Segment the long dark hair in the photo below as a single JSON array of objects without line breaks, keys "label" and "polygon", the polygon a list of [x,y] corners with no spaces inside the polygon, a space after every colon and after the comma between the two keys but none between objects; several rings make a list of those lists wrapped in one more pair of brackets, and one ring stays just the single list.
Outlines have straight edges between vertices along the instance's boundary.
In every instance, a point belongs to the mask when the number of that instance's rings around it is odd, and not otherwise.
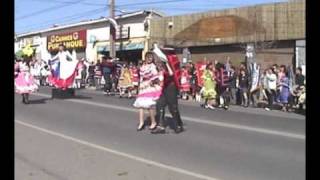
[{"label": "long dark hair", "polygon": [[30,62],[33,60],[29,57],[23,57],[22,63],[23,62],[24,64],[25,62],[27,66],[30,67]]},{"label": "long dark hair", "polygon": [[208,70],[210,67],[211,66],[214,64],[211,62],[207,64],[206,69]]},{"label": "long dark hair", "polygon": [[287,69],[285,65],[282,65],[279,67],[284,69],[283,73],[286,74],[287,73]]},{"label": "long dark hair", "polygon": [[156,58],[157,59],[154,59],[153,63],[155,64],[158,71],[166,70],[166,66],[165,65],[160,59]]},{"label": "long dark hair", "polygon": [[145,58],[146,61],[147,56],[152,55],[153,59],[152,57],[153,61],[151,62],[155,63],[155,55],[152,51],[148,51],[147,53],[146,51]]}]

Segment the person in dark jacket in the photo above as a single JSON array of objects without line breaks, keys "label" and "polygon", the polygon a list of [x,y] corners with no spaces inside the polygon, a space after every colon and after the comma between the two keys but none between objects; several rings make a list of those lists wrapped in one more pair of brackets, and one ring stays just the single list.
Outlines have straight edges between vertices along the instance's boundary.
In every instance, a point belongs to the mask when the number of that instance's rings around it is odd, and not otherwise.
[{"label": "person in dark jacket", "polygon": [[111,57],[107,57],[105,56],[101,59],[103,60],[101,65],[102,71],[103,76],[105,80],[104,90],[104,94],[109,95],[111,94],[112,84],[112,77],[111,77],[114,70],[114,65],[111,61],[112,58]]},{"label": "person in dark jacket", "polygon": [[231,66],[230,70],[229,83],[229,89],[231,93],[231,103],[234,105],[238,104],[237,103],[237,90],[238,92],[237,83],[237,76],[238,76],[237,74],[234,66]]},{"label": "person in dark jacket", "polygon": [[95,75],[94,73],[95,83],[96,90],[100,89],[101,82],[102,76],[101,64],[100,60],[98,60],[95,66],[95,71],[94,69]]},{"label": "person in dark jacket", "polygon": [[246,70],[242,69],[240,70],[240,74],[238,78],[239,78],[239,87],[241,94],[242,100],[243,98],[243,103],[242,105],[246,107],[248,107],[249,106],[248,95],[249,82],[249,78],[246,72]]},{"label": "person in dark jacket", "polygon": [[229,107],[231,96],[230,90],[229,87],[229,79],[228,72],[223,64],[219,63],[216,65],[217,69],[216,73],[217,89],[218,94],[217,101],[218,103],[219,101],[219,107],[223,108],[227,110]]},{"label": "person in dark jacket", "polygon": [[303,68],[299,67],[296,69],[295,84],[299,86],[299,87],[304,85],[305,78],[303,74],[302,73],[302,69]]},{"label": "person in dark jacket", "polygon": [[94,78],[95,72],[95,66],[93,62],[91,62],[88,68],[88,71],[89,75],[87,80],[87,84],[88,83],[90,87],[93,86],[95,86]]}]

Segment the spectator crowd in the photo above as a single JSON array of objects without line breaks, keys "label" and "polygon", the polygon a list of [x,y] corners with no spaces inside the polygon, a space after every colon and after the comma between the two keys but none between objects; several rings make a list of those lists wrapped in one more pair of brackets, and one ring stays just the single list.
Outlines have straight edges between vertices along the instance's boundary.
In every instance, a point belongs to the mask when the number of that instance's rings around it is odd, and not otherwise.
[{"label": "spectator crowd", "polygon": [[[305,77],[302,73],[302,69],[298,66],[294,71],[291,66],[279,65],[275,64],[262,70],[260,65],[255,63],[248,65],[242,62],[238,67],[232,64],[228,56],[225,63],[214,61],[199,61],[195,63],[191,62],[181,65],[180,88],[179,98],[186,100],[199,102],[202,108],[210,109],[221,108],[228,109],[230,105],[236,105],[246,107],[258,107],[263,108],[268,111],[279,108],[283,111],[302,111],[305,107],[306,98],[305,95]],[[105,95],[113,95],[117,94],[120,98],[124,97],[131,98],[137,94],[140,80],[139,74],[139,70],[143,63],[136,64],[118,61],[105,56],[95,63],[82,59],[80,60],[76,69],[75,76],[74,88],[93,88],[97,90],[103,90]],[[42,60],[33,60],[30,65],[30,72],[39,86],[52,86],[50,79],[52,77],[49,64]]]}]

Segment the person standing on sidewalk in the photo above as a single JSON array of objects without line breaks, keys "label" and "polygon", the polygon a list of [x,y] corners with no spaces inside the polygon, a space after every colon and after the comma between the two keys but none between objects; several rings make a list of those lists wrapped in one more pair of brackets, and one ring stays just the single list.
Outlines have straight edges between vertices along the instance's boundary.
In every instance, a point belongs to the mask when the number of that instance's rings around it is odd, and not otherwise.
[{"label": "person standing on sidewalk", "polygon": [[[152,130],[151,133],[156,134],[162,134],[166,133],[165,122],[165,107],[168,105],[170,113],[171,113],[175,126],[174,130],[176,134],[184,131],[183,124],[180,114],[178,106],[178,93],[180,85],[179,84],[179,79],[180,63],[177,57],[174,52],[174,49],[164,49],[160,50],[155,43],[153,51],[159,57],[162,62],[158,62],[158,66],[162,67],[163,71],[164,78],[164,82],[161,95],[157,102],[156,109],[156,118],[157,124],[156,129]],[[164,54],[163,51],[167,51]]]},{"label": "person standing on sidewalk", "polygon": [[280,93],[279,91],[280,97],[280,102],[282,106],[282,111],[288,111],[288,100],[290,95],[289,84],[289,80],[287,71],[283,71],[285,72],[285,75],[281,78],[279,83],[278,85],[280,88]]},{"label": "person standing on sidewalk", "polygon": [[88,67],[88,76],[87,80],[86,84],[87,83],[89,87],[94,87],[95,85],[95,77],[94,79],[95,75],[95,67],[94,62],[90,62],[89,66]]},{"label": "person standing on sidewalk", "polygon": [[119,87],[120,96],[118,97],[122,98],[124,95],[127,90],[128,92],[128,98],[131,98],[132,94],[131,96],[131,91],[128,89],[131,89],[133,86],[131,77],[131,73],[129,69],[127,64],[125,63],[122,68],[121,71],[119,79],[118,89]]},{"label": "person standing on sidewalk", "polygon": [[155,129],[157,124],[155,118],[154,111],[156,104],[156,102],[159,98],[162,92],[161,83],[163,79],[163,77],[159,71],[158,71],[154,61],[154,56],[152,52],[147,52],[145,56],[145,61],[141,67],[140,70],[140,74],[139,93],[133,105],[135,107],[139,109],[139,124],[137,128],[137,132],[143,130],[145,126],[144,119],[144,109],[148,110],[150,115],[151,123],[150,127],[148,128],[151,130]]},{"label": "person standing on sidewalk", "polygon": [[215,72],[214,67],[212,63],[209,63],[203,73],[202,78],[204,83],[203,96],[205,100],[204,107],[205,108],[214,109],[215,99],[217,95],[216,89]]},{"label": "person standing on sidewalk", "polygon": [[[226,69],[224,64],[218,63],[216,66],[216,74],[217,90],[218,96],[217,101],[219,102],[219,106],[220,108],[224,108],[226,111],[229,107],[231,94],[229,88],[228,89],[229,83],[229,73]],[[229,70],[230,72],[230,67]]]},{"label": "person standing on sidewalk", "polygon": [[237,84],[237,74],[234,66],[231,66],[230,70],[229,83],[229,87],[231,94],[231,103],[234,105],[238,104],[237,103],[237,89],[238,91]]},{"label": "person standing on sidewalk", "polygon": [[276,98],[276,102],[279,103],[280,103],[280,94],[282,86],[279,86],[280,83],[285,76],[286,71],[286,67],[285,65],[281,65],[277,74],[277,85]]},{"label": "person standing on sidewalk", "polygon": [[187,100],[189,99],[189,95],[191,86],[190,84],[191,74],[190,76],[189,71],[186,66],[183,66],[182,68],[180,84],[181,82],[181,95],[182,99],[186,99]]},{"label": "person standing on sidewalk", "polygon": [[272,68],[269,68],[266,75],[267,85],[266,94],[268,98],[268,107],[264,108],[268,111],[272,110],[273,106],[273,103],[276,95],[277,83],[277,77],[275,73],[273,72]]},{"label": "person standing on sidewalk", "polygon": [[94,69],[95,75],[94,75],[96,90],[100,89],[102,76],[102,73],[100,60],[99,59],[95,65],[95,71]]},{"label": "person standing on sidewalk", "polygon": [[243,101],[242,101],[243,103],[241,104],[245,107],[248,107],[249,105],[248,93],[249,83],[249,78],[246,72],[246,70],[242,69],[240,70],[239,81],[239,85],[241,96]]},{"label": "person standing on sidewalk", "polygon": [[299,87],[304,85],[305,83],[305,77],[302,73],[302,68],[300,67],[299,66],[296,70],[295,80],[295,84],[299,86]]},{"label": "person standing on sidewalk", "polygon": [[114,70],[114,66],[112,62],[111,61],[112,58],[111,57],[107,57],[103,56],[102,60],[103,60],[101,65],[102,69],[103,76],[105,81],[104,88],[104,94],[107,95],[111,95],[112,83],[112,77],[111,77]]},{"label": "person standing on sidewalk", "polygon": [[137,95],[138,94],[139,78],[139,70],[137,66],[131,63],[130,64],[129,69],[131,74],[131,78],[133,87],[130,89],[128,90],[132,93],[133,91],[137,91],[133,94]]}]

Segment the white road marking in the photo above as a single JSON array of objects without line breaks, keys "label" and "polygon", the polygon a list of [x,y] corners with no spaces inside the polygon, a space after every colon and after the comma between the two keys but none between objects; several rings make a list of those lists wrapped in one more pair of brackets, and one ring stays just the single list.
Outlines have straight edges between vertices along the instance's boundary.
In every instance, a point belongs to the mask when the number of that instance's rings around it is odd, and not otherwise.
[{"label": "white road marking", "polygon": [[197,173],[187,170],[181,168],[175,167],[147,159],[129,154],[115,150],[106,147],[91,143],[90,142],[79,139],[66,135],[46,129],[27,123],[23,122],[19,120],[15,120],[16,123],[21,125],[41,131],[48,134],[62,138],[68,140],[87,146],[107,152],[120,156],[127,158],[144,163],[156,166],[165,169],[179,173],[186,175],[187,175],[201,179],[208,180],[218,180],[217,178],[213,178],[202,174]]},{"label": "white road marking", "polygon": [[[180,116],[183,120],[196,123],[200,123],[210,125],[222,127],[229,128],[244,130],[261,133],[273,135],[283,136],[284,137],[305,140],[305,135],[292,133],[277,131],[263,128],[259,128],[241,125],[239,125],[228,123],[214,121],[210,120],[194,118],[185,116]],[[95,106],[112,109],[127,111],[132,112],[137,112],[137,110],[131,107],[131,108],[121,106],[106,104],[82,100],[72,99],[66,99],[66,101],[69,101],[77,103]],[[35,94],[36,95],[44,97],[51,97],[50,95],[39,93]],[[170,114],[165,114],[168,115]]]}]

